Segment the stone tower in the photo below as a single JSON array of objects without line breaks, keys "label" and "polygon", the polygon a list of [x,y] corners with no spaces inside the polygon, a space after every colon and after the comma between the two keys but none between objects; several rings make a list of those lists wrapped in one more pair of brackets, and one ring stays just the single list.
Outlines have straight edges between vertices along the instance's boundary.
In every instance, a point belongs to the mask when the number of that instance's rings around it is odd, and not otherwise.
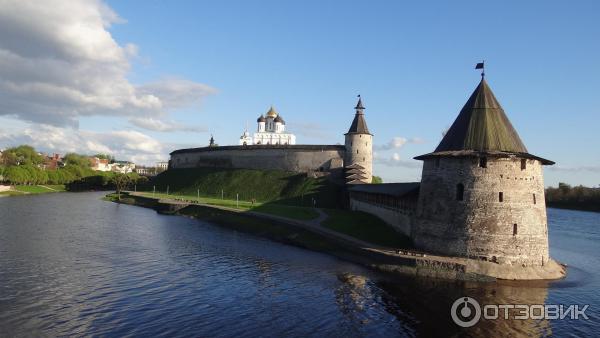
[{"label": "stone tower", "polygon": [[548,236],[542,166],[555,163],[529,153],[483,77],[481,81],[434,152],[416,157],[423,162],[422,178],[417,209],[416,222],[411,235],[417,247],[440,254],[467,257],[505,264],[524,266],[542,266],[549,261]]},{"label": "stone tower", "polygon": [[372,179],[372,142],[373,136],[369,131],[364,116],[364,107],[359,94],[359,99],[355,109],[356,111],[354,119],[349,130],[345,135],[345,153],[344,164],[346,180],[347,184],[354,184],[371,183]]}]

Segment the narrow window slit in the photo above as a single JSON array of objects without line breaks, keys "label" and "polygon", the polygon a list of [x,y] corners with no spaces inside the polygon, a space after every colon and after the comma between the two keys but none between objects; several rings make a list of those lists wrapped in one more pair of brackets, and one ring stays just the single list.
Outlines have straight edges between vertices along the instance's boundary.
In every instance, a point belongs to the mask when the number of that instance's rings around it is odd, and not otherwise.
[{"label": "narrow window slit", "polygon": [[486,168],[487,166],[487,157],[480,157],[479,160],[479,167]]},{"label": "narrow window slit", "polygon": [[458,201],[462,201],[464,197],[464,186],[462,183],[458,183],[456,187],[456,200]]}]

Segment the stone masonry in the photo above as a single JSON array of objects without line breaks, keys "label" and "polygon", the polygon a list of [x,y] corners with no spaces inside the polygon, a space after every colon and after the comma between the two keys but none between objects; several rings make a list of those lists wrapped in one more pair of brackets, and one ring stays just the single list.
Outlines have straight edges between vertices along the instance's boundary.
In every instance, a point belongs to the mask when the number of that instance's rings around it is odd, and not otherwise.
[{"label": "stone masonry", "polygon": [[505,158],[486,158],[485,167],[479,166],[482,162],[476,157],[469,157],[430,159],[424,161],[423,171],[416,217],[416,225],[412,229],[412,237],[417,247],[433,252],[450,255],[482,259],[494,262],[531,266],[544,265],[549,260],[546,210],[544,196],[544,188],[541,163],[537,160],[515,157]]}]

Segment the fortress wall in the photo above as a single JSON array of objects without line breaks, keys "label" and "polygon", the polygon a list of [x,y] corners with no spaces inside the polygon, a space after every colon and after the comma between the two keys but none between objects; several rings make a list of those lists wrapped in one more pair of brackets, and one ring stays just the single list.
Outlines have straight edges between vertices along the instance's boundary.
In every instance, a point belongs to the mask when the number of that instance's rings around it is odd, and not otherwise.
[{"label": "fortress wall", "polygon": [[[417,223],[413,230],[412,236],[417,246],[442,254],[481,258],[501,263],[522,264],[532,266],[545,264],[549,258],[547,232],[547,224],[542,167],[538,160],[526,159],[526,168],[521,170],[521,158],[488,158],[486,168],[479,167],[479,161],[477,157],[465,158],[440,158],[439,167],[434,159],[425,159],[417,212]],[[457,185],[460,183],[464,185],[463,201],[457,201]],[[499,196],[500,191],[503,195],[501,203]],[[516,234],[512,234],[516,225]]]},{"label": "fortress wall", "polygon": [[356,211],[363,211],[375,215],[380,218],[395,229],[397,231],[407,236],[410,236],[412,219],[411,215],[405,212],[404,213],[399,210],[388,208],[352,198],[350,198],[350,209]]},{"label": "fortress wall", "polygon": [[232,146],[209,148],[199,148],[179,150],[171,153],[171,168],[180,168],[209,167],[226,168],[240,168],[266,170],[275,169],[296,172],[327,171],[335,171],[343,166],[344,147],[329,145],[321,146],[312,145],[308,146]]}]

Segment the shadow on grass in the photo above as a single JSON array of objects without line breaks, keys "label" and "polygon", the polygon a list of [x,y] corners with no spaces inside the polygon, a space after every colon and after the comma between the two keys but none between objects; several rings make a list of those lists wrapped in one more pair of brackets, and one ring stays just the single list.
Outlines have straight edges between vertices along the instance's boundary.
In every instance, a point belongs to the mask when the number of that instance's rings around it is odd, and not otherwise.
[{"label": "shadow on grass", "polygon": [[327,228],[367,242],[377,244],[383,246],[395,248],[413,248],[412,242],[409,237],[402,234],[396,231],[389,225],[379,218],[371,214],[359,211],[355,211],[335,209],[325,209],[328,218],[320,224]]}]

